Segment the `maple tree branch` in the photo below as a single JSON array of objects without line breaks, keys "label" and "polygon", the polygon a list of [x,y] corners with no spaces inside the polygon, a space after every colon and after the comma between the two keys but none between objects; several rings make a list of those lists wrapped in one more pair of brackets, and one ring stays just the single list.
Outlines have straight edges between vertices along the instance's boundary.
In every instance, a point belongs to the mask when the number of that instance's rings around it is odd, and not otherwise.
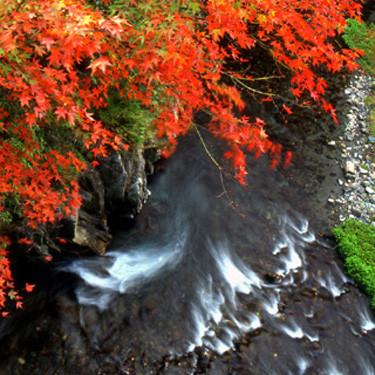
[{"label": "maple tree branch", "polygon": [[275,58],[272,52],[274,51],[271,48],[267,47],[267,45],[263,43],[263,42],[256,38],[252,35],[252,36],[254,39],[259,45],[259,46],[265,50],[270,53],[271,57],[274,59],[277,64],[279,64],[285,68],[290,71],[294,71],[291,68],[282,62],[276,59]]},{"label": "maple tree branch", "polygon": [[210,158],[211,160],[219,170],[220,181],[223,192],[217,196],[219,198],[224,195],[227,199],[229,205],[239,216],[244,217],[246,216],[241,212],[238,209],[235,202],[230,195],[230,194],[225,185],[223,169],[213,156],[209,150],[198,128],[197,124],[193,123],[191,123],[199,137],[200,141],[203,146],[205,151]]},{"label": "maple tree branch", "polygon": [[275,79],[279,79],[282,77],[274,76],[268,76],[270,77],[266,77],[250,78],[242,77],[238,79],[245,80],[253,81],[268,80]]},{"label": "maple tree branch", "polygon": [[242,86],[246,88],[248,90],[256,93],[261,95],[270,96],[274,96],[276,97],[280,95],[269,93],[257,90],[249,86],[244,83],[238,78],[225,72],[222,72],[231,78],[234,81],[238,83]]},{"label": "maple tree branch", "polygon": [[208,149],[206,143],[205,143],[201,134],[196,124],[195,123],[191,123],[195,129],[201,142],[203,146],[205,151],[210,158],[211,160],[219,170],[220,172],[221,173],[223,169],[220,165],[212,155]]}]

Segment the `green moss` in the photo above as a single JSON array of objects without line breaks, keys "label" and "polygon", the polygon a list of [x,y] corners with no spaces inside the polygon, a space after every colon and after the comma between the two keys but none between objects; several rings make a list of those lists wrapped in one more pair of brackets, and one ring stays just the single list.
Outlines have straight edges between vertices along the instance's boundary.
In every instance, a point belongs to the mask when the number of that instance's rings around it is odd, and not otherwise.
[{"label": "green moss", "polygon": [[129,144],[139,146],[145,148],[153,143],[153,139],[155,135],[153,124],[156,114],[152,113],[149,109],[145,107],[137,100],[126,100],[121,97],[119,93],[113,90],[110,94],[107,100],[107,106],[99,111],[100,120],[110,129],[115,133],[120,135]]},{"label": "green moss", "polygon": [[373,24],[368,25],[364,23],[360,23],[357,21],[352,19],[348,19],[347,24],[343,37],[349,48],[354,49],[359,49],[364,52],[364,56],[360,59],[360,63],[366,71],[372,75],[375,75],[375,25]]},{"label": "green moss", "polygon": [[372,298],[372,307],[375,308],[375,227],[355,220],[349,219],[342,225],[334,229],[333,233],[338,244],[338,250],[344,260],[344,264],[348,273],[358,284],[364,292]]}]

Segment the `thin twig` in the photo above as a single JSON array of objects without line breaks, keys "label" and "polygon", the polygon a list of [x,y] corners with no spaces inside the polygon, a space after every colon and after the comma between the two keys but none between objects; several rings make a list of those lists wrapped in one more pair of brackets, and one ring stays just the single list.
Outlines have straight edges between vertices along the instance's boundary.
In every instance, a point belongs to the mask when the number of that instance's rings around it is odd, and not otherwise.
[{"label": "thin twig", "polygon": [[220,180],[223,191],[220,195],[216,196],[219,198],[224,195],[225,195],[231,208],[239,215],[242,217],[246,216],[242,213],[236,208],[234,200],[231,197],[227,189],[226,188],[225,183],[223,177],[223,169],[213,156],[209,150],[196,124],[195,123],[191,123],[195,129],[207,155],[209,156],[211,160],[219,170]]},{"label": "thin twig", "polygon": [[[224,74],[231,78],[231,79],[239,84],[248,90],[256,93],[261,95],[270,96],[279,96],[279,95],[271,93],[269,93],[257,90],[245,84],[241,79],[230,74],[226,72],[223,72],[223,75]],[[264,79],[267,79],[267,77],[264,77]],[[249,80],[248,78],[247,80]]]},{"label": "thin twig", "polygon": [[217,168],[219,169],[220,173],[221,173],[223,169],[212,155],[208,149],[198,128],[197,129],[197,125],[195,123],[191,123],[195,129],[202,144],[205,150],[205,151]]}]

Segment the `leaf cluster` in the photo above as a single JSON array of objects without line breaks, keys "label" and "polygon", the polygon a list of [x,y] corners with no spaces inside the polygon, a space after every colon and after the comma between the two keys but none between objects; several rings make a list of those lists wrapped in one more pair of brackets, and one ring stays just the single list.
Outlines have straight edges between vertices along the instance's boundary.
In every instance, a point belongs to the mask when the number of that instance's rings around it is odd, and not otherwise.
[{"label": "leaf cluster", "polygon": [[0,306],[1,316],[5,316],[9,314],[5,310],[7,302],[11,301],[15,301],[16,307],[21,309],[22,305],[22,297],[18,293],[14,286],[12,274],[10,267],[10,262],[8,258],[7,246],[11,243],[7,237],[0,236]]}]

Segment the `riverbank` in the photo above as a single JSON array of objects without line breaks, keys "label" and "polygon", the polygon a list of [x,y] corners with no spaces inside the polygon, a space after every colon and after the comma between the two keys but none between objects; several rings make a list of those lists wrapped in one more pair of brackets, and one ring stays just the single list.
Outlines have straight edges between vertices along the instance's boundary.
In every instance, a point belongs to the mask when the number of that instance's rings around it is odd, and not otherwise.
[{"label": "riverbank", "polygon": [[338,179],[338,183],[342,188],[342,194],[339,196],[329,196],[328,203],[332,206],[332,210],[339,213],[339,222],[343,222],[347,219],[357,219],[363,222],[375,225],[375,161],[374,138],[370,133],[368,119],[371,113],[371,107],[366,103],[366,99],[370,94],[373,83],[373,79],[364,73],[356,72],[350,79],[344,93],[347,98],[347,110],[342,114],[345,124],[345,129],[343,134],[339,136],[338,141],[331,140],[328,144],[340,155],[340,163],[341,167],[344,172],[344,179]]}]

